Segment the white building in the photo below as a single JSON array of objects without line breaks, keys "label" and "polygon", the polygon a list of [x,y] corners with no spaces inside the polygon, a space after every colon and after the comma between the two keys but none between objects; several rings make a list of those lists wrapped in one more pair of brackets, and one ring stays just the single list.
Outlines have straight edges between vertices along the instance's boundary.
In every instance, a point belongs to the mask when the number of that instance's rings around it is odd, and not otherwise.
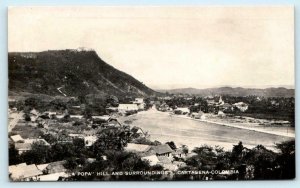
[{"label": "white building", "polygon": [[137,104],[119,104],[118,109],[119,112],[135,111],[139,111],[137,110],[139,109]]},{"label": "white building", "polygon": [[84,142],[85,146],[92,146],[97,140],[98,139],[97,136],[88,136],[84,137]]},{"label": "white building", "polygon": [[144,99],[142,98],[135,98],[135,101],[132,103],[137,104],[139,110],[144,110],[145,106]]},{"label": "white building", "polygon": [[248,108],[248,104],[247,104],[243,102],[239,102],[232,105],[234,106],[240,110],[240,111],[245,112]]}]

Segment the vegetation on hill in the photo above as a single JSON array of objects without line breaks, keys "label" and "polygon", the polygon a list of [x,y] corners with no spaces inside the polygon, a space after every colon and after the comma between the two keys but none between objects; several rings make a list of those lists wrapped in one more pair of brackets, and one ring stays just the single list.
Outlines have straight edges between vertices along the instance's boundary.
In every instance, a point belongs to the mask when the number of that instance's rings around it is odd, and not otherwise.
[{"label": "vegetation on hill", "polygon": [[60,50],[55,51],[47,51],[32,53],[23,53],[13,52],[8,54],[9,68],[9,90],[16,92],[24,92],[46,94],[52,96],[62,95],[71,96],[84,96],[88,94],[96,94],[100,96],[110,95],[114,95],[120,98],[128,96],[146,96],[155,94],[156,92],[146,86],[131,76],[114,68],[102,60],[95,51]]}]

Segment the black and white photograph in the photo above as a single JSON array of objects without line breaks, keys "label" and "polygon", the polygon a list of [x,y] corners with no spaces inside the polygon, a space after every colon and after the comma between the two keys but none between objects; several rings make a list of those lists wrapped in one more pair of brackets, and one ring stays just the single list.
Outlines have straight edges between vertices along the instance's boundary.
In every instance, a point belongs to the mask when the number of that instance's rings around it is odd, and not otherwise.
[{"label": "black and white photograph", "polygon": [[295,178],[295,91],[294,6],[267,6],[12,6],[8,8],[8,151],[9,158],[8,175],[10,181],[15,182],[30,181],[34,182],[79,181],[209,181],[224,180],[228,181],[259,180],[291,180]]}]

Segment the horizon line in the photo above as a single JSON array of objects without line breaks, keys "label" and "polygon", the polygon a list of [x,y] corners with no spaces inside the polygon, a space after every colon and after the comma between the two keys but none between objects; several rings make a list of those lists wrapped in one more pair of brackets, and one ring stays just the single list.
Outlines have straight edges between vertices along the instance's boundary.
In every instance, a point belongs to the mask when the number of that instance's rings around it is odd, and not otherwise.
[{"label": "horizon line", "polygon": [[276,89],[280,88],[291,89],[295,89],[295,86],[293,85],[273,85],[255,86],[247,86],[225,85],[214,85],[216,86],[199,87],[166,87],[152,86],[148,86],[152,89],[158,91],[163,91],[183,89],[199,89],[197,90],[205,89],[209,89],[222,88],[226,87],[235,88],[252,89],[263,89],[276,88]]}]

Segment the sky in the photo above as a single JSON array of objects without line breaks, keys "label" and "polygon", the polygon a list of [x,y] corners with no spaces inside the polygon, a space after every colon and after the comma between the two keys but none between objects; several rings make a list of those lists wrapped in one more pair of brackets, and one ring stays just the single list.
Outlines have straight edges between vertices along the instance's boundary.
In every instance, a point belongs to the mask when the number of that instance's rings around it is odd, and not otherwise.
[{"label": "sky", "polygon": [[10,7],[8,13],[8,52],[43,51],[47,50],[74,49],[81,47],[94,49],[101,58],[114,67],[131,75],[148,86],[155,89],[167,89],[193,87],[198,88],[205,88],[221,86],[248,87],[263,88],[273,86],[294,86],[294,8],[290,6],[253,6],[231,7],[214,6],[174,7],[81,7]]}]

